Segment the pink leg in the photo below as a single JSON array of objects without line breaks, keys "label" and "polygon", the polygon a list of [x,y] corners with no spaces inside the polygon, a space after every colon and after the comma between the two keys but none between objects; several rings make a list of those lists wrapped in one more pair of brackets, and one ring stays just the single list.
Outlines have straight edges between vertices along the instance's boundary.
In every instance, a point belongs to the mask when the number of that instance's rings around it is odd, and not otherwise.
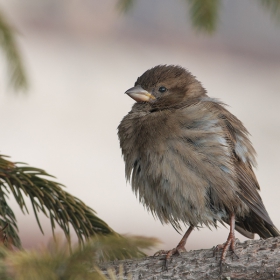
[{"label": "pink leg", "polygon": [[171,249],[173,250],[165,251],[163,250],[156,252],[154,256],[163,255],[161,254],[166,254],[165,261],[165,266],[168,271],[167,261],[172,257],[172,256],[176,254],[180,254],[181,252],[186,251],[185,246],[188,238],[190,234],[194,228],[193,226],[190,226],[177,246],[178,247]]},{"label": "pink leg", "polygon": [[230,216],[230,231],[227,240],[224,244],[216,246],[216,251],[223,248],[220,262],[221,268],[222,266],[222,265],[225,261],[226,255],[229,249],[231,249],[234,254],[235,254],[237,258],[239,258],[235,252],[235,236],[234,232],[235,226],[235,216],[236,215],[232,214]]}]

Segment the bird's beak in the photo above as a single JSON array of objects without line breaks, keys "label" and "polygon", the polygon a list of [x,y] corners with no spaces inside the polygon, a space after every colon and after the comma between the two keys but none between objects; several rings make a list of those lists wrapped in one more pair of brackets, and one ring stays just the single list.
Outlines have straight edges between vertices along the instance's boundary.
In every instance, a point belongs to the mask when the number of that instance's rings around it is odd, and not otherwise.
[{"label": "bird's beak", "polygon": [[127,91],[124,93],[128,95],[136,101],[138,102],[149,101],[156,99],[152,94],[145,90],[139,85],[136,86],[127,90]]}]

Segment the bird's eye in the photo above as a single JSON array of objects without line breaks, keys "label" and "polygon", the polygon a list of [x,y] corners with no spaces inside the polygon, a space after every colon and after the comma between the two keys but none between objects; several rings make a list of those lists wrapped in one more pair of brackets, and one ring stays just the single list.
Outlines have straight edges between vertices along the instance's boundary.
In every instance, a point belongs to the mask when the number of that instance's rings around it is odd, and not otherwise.
[{"label": "bird's eye", "polygon": [[158,91],[162,93],[166,91],[167,91],[166,87],[162,86],[160,87],[159,87]]}]

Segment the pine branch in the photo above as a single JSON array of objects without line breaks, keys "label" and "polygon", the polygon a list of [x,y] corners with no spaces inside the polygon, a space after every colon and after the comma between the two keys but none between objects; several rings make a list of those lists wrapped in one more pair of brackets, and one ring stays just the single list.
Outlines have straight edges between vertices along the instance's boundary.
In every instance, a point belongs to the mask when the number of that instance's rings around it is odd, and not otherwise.
[{"label": "pine branch", "polygon": [[119,0],[117,4],[117,8],[122,12],[126,12],[131,9],[134,3],[134,0]]},{"label": "pine branch", "polygon": [[96,235],[85,243],[84,247],[77,247],[70,251],[68,246],[59,238],[49,242],[48,246],[43,247],[39,250],[25,251],[20,251],[12,252],[0,247],[0,279],[19,279],[23,280],[36,279],[44,280],[55,279],[101,279],[106,280],[103,274],[96,266],[103,261],[108,261],[143,257],[139,250],[142,249],[148,249],[156,244],[157,240],[153,238],[148,238],[136,236],[129,236],[123,237],[115,235],[99,236]]},{"label": "pine branch", "polygon": [[[189,11],[193,27],[198,31],[204,33],[212,34],[216,31],[218,23],[219,18],[218,13],[219,15],[219,10],[222,4],[221,0],[185,0],[189,5]],[[270,12],[271,16],[280,22],[280,0],[258,0],[263,7]],[[127,12],[131,9],[133,5],[136,0],[119,0],[117,6],[121,12]]]},{"label": "pine branch", "polygon": [[189,1],[190,7],[190,15],[193,27],[199,31],[202,31],[210,34],[216,31],[217,24],[218,20],[218,11],[221,5],[221,1],[219,0],[187,0],[188,3]]},{"label": "pine branch", "polygon": [[266,9],[270,12],[271,16],[280,22],[280,0],[259,0],[260,4]]},{"label": "pine branch", "polygon": [[49,179],[53,177],[41,169],[27,166],[22,163],[14,163],[9,161],[0,154],[0,214],[2,218],[0,220],[2,228],[8,223],[8,227],[6,233],[11,239],[13,246],[20,247],[20,240],[18,234],[18,230],[14,213],[8,205],[5,199],[11,192],[23,213],[29,213],[25,202],[24,195],[30,198],[33,209],[39,228],[43,232],[38,216],[39,211],[43,213],[50,219],[53,232],[56,224],[60,225],[69,243],[70,241],[70,226],[71,224],[81,244],[87,239],[96,234],[116,234],[107,224],[96,216],[94,210],[85,205],[82,201],[63,190],[61,184]]},{"label": "pine branch", "polygon": [[8,66],[8,73],[11,86],[16,90],[27,90],[27,80],[24,68],[22,64],[22,60],[14,36],[13,29],[9,25],[3,14],[0,11],[0,45],[6,57],[7,62]]},{"label": "pine branch", "polygon": [[[190,5],[190,15],[193,27],[199,31],[212,34],[216,30],[218,18],[218,11],[221,5],[221,0],[186,0]],[[117,6],[122,12],[126,12],[131,9],[133,5],[136,0],[119,0]]]},{"label": "pine branch", "polygon": [[10,247],[10,244],[12,244],[18,248],[22,247],[21,246],[21,242],[19,237],[17,233],[18,231],[17,223],[16,218],[12,210],[7,203],[5,197],[5,193],[0,188],[0,215],[4,218],[0,218],[1,229],[0,234],[0,244],[4,244],[6,247]]}]

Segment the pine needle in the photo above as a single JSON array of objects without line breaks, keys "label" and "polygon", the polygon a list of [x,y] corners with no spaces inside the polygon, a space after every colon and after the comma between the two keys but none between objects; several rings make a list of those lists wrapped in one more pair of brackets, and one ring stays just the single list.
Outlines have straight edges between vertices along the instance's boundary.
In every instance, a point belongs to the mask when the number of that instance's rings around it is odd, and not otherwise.
[{"label": "pine needle", "polygon": [[37,223],[42,233],[44,232],[40,224],[38,213],[41,212],[50,219],[52,231],[57,223],[63,231],[70,244],[70,225],[72,225],[80,243],[83,244],[85,240],[97,234],[116,234],[106,223],[96,216],[95,211],[86,205],[80,200],[63,190],[63,185],[51,179],[53,177],[41,169],[27,166],[21,163],[14,163],[8,160],[2,155],[0,155],[0,220],[0,227],[4,227],[7,223],[9,225],[5,232],[12,242],[13,246],[20,247],[20,240],[18,234],[17,222],[14,213],[7,203],[6,198],[9,194],[8,190],[10,190],[23,213],[28,212],[25,200],[24,195],[30,198],[30,199]]},{"label": "pine needle", "polygon": [[221,1],[219,0],[186,0],[189,2],[190,6],[190,14],[193,27],[199,31],[202,31],[211,34],[216,30],[218,19],[218,12],[221,5]]},{"label": "pine needle", "polygon": [[132,8],[134,1],[135,0],[119,0],[117,4],[117,7],[120,11],[125,13],[126,12]]},{"label": "pine needle", "polygon": [[[138,249],[147,249],[153,246],[158,242],[153,238],[127,236],[123,237],[114,235],[100,236],[96,236],[87,241],[83,247],[77,247],[71,252],[68,245],[58,236],[47,245],[42,247],[38,250],[21,251],[9,252],[0,247],[0,259],[4,260],[3,265],[0,265],[0,277],[2,268],[7,278],[0,279],[9,279],[8,276],[14,279],[24,280],[35,279],[45,280],[56,279],[100,279],[107,280],[122,279],[124,272],[122,267],[120,267],[118,273],[109,269],[105,276],[98,266],[102,266],[102,262],[107,262],[111,260],[117,260],[131,258],[138,258],[143,256]],[[9,269],[5,269],[8,265]]]},{"label": "pine needle", "polygon": [[2,13],[0,11],[0,45],[5,55],[7,61],[8,67],[9,84],[16,90],[26,90],[28,85],[27,80],[20,53],[14,37],[14,30],[10,26]]},{"label": "pine needle", "polygon": [[271,16],[277,20],[280,24],[280,0],[259,0],[260,4],[266,9],[270,12]]}]

